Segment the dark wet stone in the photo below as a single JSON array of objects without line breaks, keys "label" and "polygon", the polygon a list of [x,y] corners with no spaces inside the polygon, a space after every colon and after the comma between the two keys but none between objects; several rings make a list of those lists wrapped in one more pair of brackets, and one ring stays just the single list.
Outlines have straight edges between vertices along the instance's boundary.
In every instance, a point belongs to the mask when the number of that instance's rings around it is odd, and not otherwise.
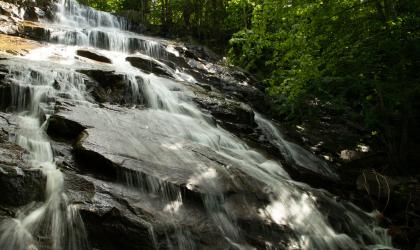
[{"label": "dark wet stone", "polygon": [[141,57],[127,57],[126,60],[133,66],[140,69],[145,72],[148,73],[153,73],[157,75],[167,76],[168,77],[172,77],[172,76],[164,66],[157,62],[152,59],[145,58]]},{"label": "dark wet stone", "polygon": [[[3,193],[0,198],[0,204],[5,205],[14,206],[18,206],[28,204],[29,202],[42,200],[44,191],[44,187],[46,182],[45,178],[40,170],[32,170],[27,167],[6,165],[0,162],[0,187]],[[1,153],[4,154],[4,151]]]},{"label": "dark wet stone", "polygon": [[[84,74],[91,78],[93,81],[86,81],[87,90],[90,94],[97,102],[102,103],[108,102],[114,104],[130,104],[135,103],[136,100],[132,100],[132,95],[131,90],[129,87],[129,81],[125,75],[119,74],[114,71],[110,70],[89,69],[79,70],[79,72]],[[136,79],[137,81],[141,81],[141,79]]]},{"label": "dark wet stone", "polygon": [[87,50],[77,50],[77,55],[96,61],[106,63],[111,63],[111,60],[108,58],[95,52],[94,52]]},{"label": "dark wet stone", "polygon": [[64,118],[58,115],[53,115],[48,121],[47,133],[52,136],[65,138],[68,139],[73,139],[77,137],[86,127],[81,126],[80,124],[72,121],[67,120]]},{"label": "dark wet stone", "polygon": [[234,133],[252,133],[257,126],[254,120],[254,113],[251,107],[241,102],[235,101],[227,98],[215,92],[211,92],[205,93],[195,88],[195,95],[193,99],[202,109],[206,110],[216,119],[218,123],[226,129]]},{"label": "dark wet stone", "polygon": [[8,73],[8,72],[7,68],[3,65],[0,65],[0,106],[1,110],[4,110],[10,106],[12,101],[11,84],[7,79],[6,81],[6,77]]},{"label": "dark wet stone", "polygon": [[79,72],[84,74],[88,76],[105,87],[108,87],[118,85],[124,85],[123,81],[125,79],[124,75],[114,73],[116,72],[111,70],[90,69],[84,69],[82,70],[78,70]]},{"label": "dark wet stone", "polygon": [[11,88],[10,83],[6,83],[2,81],[1,83],[0,81],[0,106],[1,110],[5,110],[10,106],[12,101],[11,98]]}]

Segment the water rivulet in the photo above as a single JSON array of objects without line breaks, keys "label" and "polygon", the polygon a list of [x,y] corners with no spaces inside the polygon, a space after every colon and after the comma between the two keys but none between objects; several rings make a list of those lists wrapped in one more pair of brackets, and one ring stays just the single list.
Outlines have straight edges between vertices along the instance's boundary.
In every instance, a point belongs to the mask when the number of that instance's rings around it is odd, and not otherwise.
[{"label": "water rivulet", "polygon": [[[329,193],[292,180],[285,166],[260,148],[253,148],[237,135],[257,131],[282,153],[287,163],[299,168],[305,168],[332,180],[338,178],[327,164],[299,146],[286,140],[273,124],[240,101],[242,90],[250,88],[245,81],[200,58],[186,55],[186,48],[178,48],[170,42],[140,35],[124,30],[129,26],[123,19],[83,6],[72,0],[66,0],[57,4],[54,21],[43,21],[42,25],[49,30],[48,43],[22,57],[9,57],[1,62],[5,81],[9,84],[11,97],[9,108],[16,115],[17,127],[10,139],[28,151],[31,168],[42,170],[47,179],[44,200],[20,207],[14,218],[4,220],[0,227],[0,250],[30,249],[225,249],[391,249],[391,242],[384,229],[377,227],[374,218],[350,203],[335,200]],[[222,84],[231,80],[239,88],[234,90]]]}]

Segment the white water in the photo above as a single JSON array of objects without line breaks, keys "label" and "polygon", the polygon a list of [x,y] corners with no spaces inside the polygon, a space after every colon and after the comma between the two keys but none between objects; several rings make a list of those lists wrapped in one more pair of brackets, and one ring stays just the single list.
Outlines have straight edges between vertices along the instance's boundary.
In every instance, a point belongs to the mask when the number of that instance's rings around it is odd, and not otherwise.
[{"label": "white water", "polygon": [[[111,59],[115,70],[127,76],[127,84],[131,87],[133,104],[140,102],[140,92],[144,95],[149,109],[147,113],[149,122],[143,126],[151,127],[164,134],[176,135],[180,138],[207,146],[238,165],[243,172],[270,187],[271,201],[267,206],[259,209],[259,217],[290,228],[299,236],[287,244],[288,249],[360,249],[361,246],[373,249],[380,246],[391,246],[390,241],[384,230],[375,227],[372,219],[357,208],[336,202],[326,193],[292,181],[279,162],[267,158],[251,148],[238,138],[210,122],[193,103],[190,99],[186,89],[180,81],[194,81],[193,77],[178,71],[171,71],[176,81],[144,73],[130,65],[125,59],[129,52],[158,59],[166,53],[165,46],[155,40],[121,30],[128,24],[107,13],[96,11],[78,4],[72,0],[65,0],[58,4],[58,11],[56,21],[53,26],[60,29],[52,33],[52,41],[58,44],[32,51],[25,59],[42,63],[38,68],[33,64],[29,67],[15,65],[10,71],[9,78],[19,83],[14,103],[21,112],[16,142],[31,153],[31,165],[42,170],[47,178],[47,188],[45,201],[26,210],[15,219],[1,225],[0,250],[26,249],[37,244],[38,239],[32,238],[41,232],[53,241],[45,244],[51,244],[53,249],[83,250],[88,248],[81,220],[77,212],[77,208],[71,205],[67,206],[63,186],[63,174],[56,168],[50,144],[44,133],[43,125],[39,121],[42,113],[51,114],[54,105],[46,100],[50,97],[66,94],[67,98],[82,102],[86,102],[86,94],[82,76],[70,68],[78,63],[75,59],[76,49],[88,47]],[[244,249],[249,247],[239,231],[234,217],[223,207],[224,197],[218,187],[218,183],[212,180],[216,174],[210,170],[197,168],[196,175],[188,182],[191,189],[198,182],[214,195],[203,197],[207,212],[219,230],[233,246]],[[256,115],[256,121],[274,145],[278,146],[289,161],[304,167],[317,167],[327,174],[334,175],[321,161],[295,144],[286,141],[272,123]],[[334,208],[343,211],[343,217],[347,218],[346,225],[354,236],[336,233],[325,215],[318,209],[317,196],[328,200]],[[174,190],[169,193],[161,194],[163,199],[171,202],[166,209],[170,213],[175,213],[184,204],[179,190]],[[185,249],[196,249],[195,242],[190,238],[191,232],[179,230],[176,242],[172,242],[174,248]],[[133,138],[133,142],[127,142],[128,146],[136,149],[141,148],[141,138]],[[125,176],[126,183],[131,184],[142,181],[136,176]],[[63,72],[45,63],[52,60],[64,67]],[[189,156],[178,149],[176,158],[188,160]],[[161,183],[150,183],[152,192],[159,192]],[[23,95],[22,88],[29,88],[31,103],[27,103],[27,96]],[[61,78],[59,90],[53,89],[55,78]],[[267,249],[277,249],[267,241]],[[184,91],[170,91],[176,87]],[[32,73],[34,69],[38,72],[34,78]],[[166,145],[173,148],[177,145]]]}]

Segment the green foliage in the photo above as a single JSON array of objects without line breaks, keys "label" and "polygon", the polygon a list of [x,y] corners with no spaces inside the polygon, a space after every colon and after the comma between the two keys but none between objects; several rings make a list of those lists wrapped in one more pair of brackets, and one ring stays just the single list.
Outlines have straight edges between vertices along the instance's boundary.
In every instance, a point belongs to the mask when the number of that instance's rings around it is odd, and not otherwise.
[{"label": "green foliage", "polygon": [[378,136],[393,154],[400,155],[404,152],[403,145],[408,143],[401,136],[416,121],[412,121],[419,113],[416,108],[420,91],[419,63],[420,47],[420,1],[365,0],[338,0],[334,1],[322,0],[291,1],[287,0],[267,0],[255,6],[251,28],[236,33],[230,41],[229,57],[232,63],[239,65],[263,78],[267,85],[269,94],[282,100],[282,112],[290,114],[295,118],[301,118],[311,108],[320,108],[315,105],[307,105],[317,100],[323,103],[332,103],[336,110],[349,110],[355,113],[355,117],[363,118],[364,125]]}]

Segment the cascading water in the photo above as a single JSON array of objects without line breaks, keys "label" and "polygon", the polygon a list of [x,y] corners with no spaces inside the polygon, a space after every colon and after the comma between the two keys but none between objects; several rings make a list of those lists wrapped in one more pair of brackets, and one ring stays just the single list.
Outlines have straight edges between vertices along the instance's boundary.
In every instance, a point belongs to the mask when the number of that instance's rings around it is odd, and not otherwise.
[{"label": "cascading water", "polygon": [[[33,168],[42,170],[47,179],[45,203],[31,205],[18,214],[17,218],[3,223],[0,228],[0,249],[9,250],[17,250],[36,249],[36,245],[39,240],[34,238],[35,235],[41,235],[49,238],[51,242],[44,242],[40,244],[50,245],[54,249],[87,249],[87,242],[84,234],[79,234],[79,230],[83,230],[83,226],[78,215],[76,207],[66,204],[66,197],[63,191],[63,174],[56,167],[51,146],[45,134],[41,120],[43,115],[48,116],[55,109],[47,100],[64,92],[75,99],[84,100],[82,78],[74,72],[62,71],[53,71],[32,65],[32,68],[24,67],[22,62],[10,65],[7,77],[16,84],[12,90],[12,103],[19,112],[18,119],[18,126],[15,139],[16,143],[25,149],[30,153],[30,162]],[[53,85],[57,78],[64,86],[58,90],[54,89]],[[76,230],[77,226],[81,228]]]},{"label": "cascading water", "polygon": [[[125,59],[130,52],[142,57],[148,56],[157,61],[169,53],[164,46],[157,41],[122,30],[128,26],[125,21],[112,15],[83,6],[72,0],[63,0],[58,5],[51,41],[56,43],[32,52],[23,60],[36,61],[42,65],[37,67],[35,63],[23,68],[19,62],[11,66],[8,78],[17,83],[18,88],[14,96],[14,104],[20,113],[16,142],[31,153],[32,167],[41,169],[47,177],[47,186],[45,202],[28,208],[15,219],[1,225],[0,250],[27,249],[41,240],[33,239],[34,235],[43,235],[52,242],[44,242],[53,249],[74,250],[88,249],[83,223],[74,205],[67,205],[63,185],[63,174],[56,168],[50,143],[44,133],[41,116],[51,114],[54,110],[52,98],[63,96],[88,106],[89,96],[85,89],[84,76],[73,69],[77,49],[88,47],[111,59],[113,70],[124,75],[132,93],[130,99],[133,105],[144,103],[148,109],[141,114],[147,118],[145,127],[155,128],[155,133],[173,135],[183,141],[191,141],[209,148],[239,166],[242,172],[269,187],[270,203],[259,211],[259,216],[264,220],[269,220],[292,229],[296,236],[284,247],[288,249],[336,249],[385,248],[391,244],[383,229],[376,228],[372,218],[350,204],[336,203],[328,194],[292,180],[279,162],[267,158],[230,133],[217,126],[181,91],[170,91],[174,89],[185,89],[180,81],[195,81],[192,76],[173,69],[161,62],[161,66],[172,75],[173,80],[145,73],[134,67]],[[211,168],[196,167],[194,175],[189,181],[187,188],[193,189],[198,182],[205,191],[202,199],[207,213],[220,232],[233,248],[246,249],[250,247],[239,230],[235,216],[224,206],[225,198]],[[124,173],[120,176],[127,186],[142,187],[144,192],[158,194],[168,205],[164,211],[175,214],[184,203],[181,190],[167,186],[163,183],[134,173]],[[289,160],[299,165],[324,165],[321,161],[295,144],[285,141],[277,129],[268,121],[257,115],[256,120],[260,127],[269,137],[273,144],[279,147]],[[317,200],[321,199],[331,207],[343,213],[347,220],[341,232],[337,233],[327,216],[320,211]],[[150,154],[163,164],[171,157],[158,157],[161,152],[152,152],[135,136],[137,131],[130,131],[128,126],[126,133],[132,136],[132,141],[127,142],[127,149],[140,154]],[[178,230],[175,240],[167,238],[168,246],[177,249],[196,249],[197,245],[188,230]],[[174,149],[172,157],[183,163],[199,165],[187,152],[176,150],[178,144],[161,144],[165,147]],[[278,249],[270,243],[266,243],[266,249]],[[57,64],[49,65],[50,58],[55,58]],[[154,240],[153,228],[149,228]],[[53,85],[57,82],[61,83],[58,87]],[[326,174],[335,174],[326,170]]]},{"label": "cascading water", "polygon": [[50,40],[62,44],[84,46],[89,46],[102,49],[130,53],[140,51],[148,55],[156,57],[164,56],[164,50],[162,45],[143,36],[129,32],[124,31],[128,26],[126,20],[115,16],[105,12],[97,11],[89,7],[81,5],[73,0],[62,0],[57,6],[58,11],[56,15],[56,19],[57,29],[52,30]]}]

